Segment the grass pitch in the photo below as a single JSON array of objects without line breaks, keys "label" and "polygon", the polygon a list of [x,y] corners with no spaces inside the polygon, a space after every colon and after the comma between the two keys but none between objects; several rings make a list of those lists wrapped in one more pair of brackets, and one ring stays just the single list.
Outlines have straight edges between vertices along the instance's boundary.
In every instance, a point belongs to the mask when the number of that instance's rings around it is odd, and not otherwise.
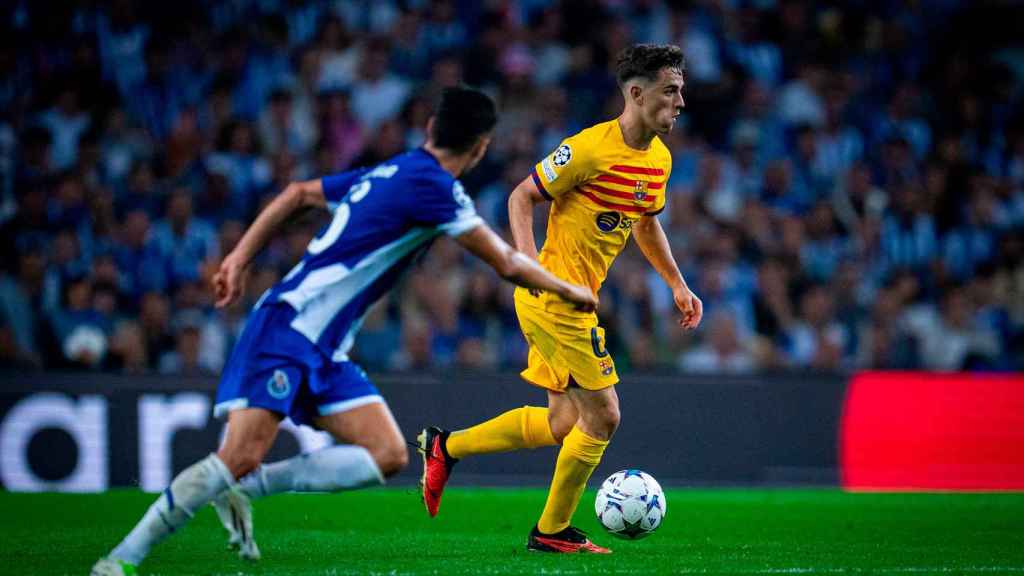
[{"label": "grass pitch", "polygon": [[[264,559],[257,564],[246,564],[224,549],[225,536],[211,507],[200,512],[190,525],[156,548],[141,568],[141,574],[391,575],[584,574],[714,574],[765,575],[812,574],[1024,574],[1024,494],[848,494],[831,490],[668,490],[668,514],[659,532],[642,541],[619,541],[600,530],[592,511],[593,491],[585,495],[575,521],[598,542],[614,548],[612,556],[559,556],[528,553],[524,547],[526,535],[543,505],[545,492],[537,489],[448,489],[440,516],[429,520],[413,489],[394,488],[329,495],[282,495],[255,502],[255,531]],[[155,496],[127,490],[100,495],[14,494],[0,492],[0,574],[87,574],[92,562],[109,550],[138,519]]]}]

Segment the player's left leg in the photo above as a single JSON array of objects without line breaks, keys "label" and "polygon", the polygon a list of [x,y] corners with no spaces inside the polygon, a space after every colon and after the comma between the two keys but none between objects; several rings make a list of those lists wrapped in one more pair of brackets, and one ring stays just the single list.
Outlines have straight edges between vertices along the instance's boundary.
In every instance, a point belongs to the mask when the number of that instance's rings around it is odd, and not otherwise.
[{"label": "player's left leg", "polygon": [[307,358],[308,376],[301,394],[291,406],[289,416],[294,422],[314,426],[329,433],[343,445],[332,446],[260,467],[240,481],[241,490],[249,497],[260,497],[287,491],[308,492],[332,492],[382,484],[385,477],[398,472],[407,463],[407,449],[396,424],[382,397],[359,366],[349,361],[336,362],[325,359],[317,354]]},{"label": "player's left leg", "polygon": [[251,408],[232,412],[229,419],[227,439],[218,453],[210,455],[178,474],[167,488],[150,507],[136,526],[108,556],[100,560],[91,570],[94,576],[120,575],[134,573],[134,568],[145,558],[152,546],[158,543],[171,533],[185,525],[201,507],[212,501],[217,495],[233,486],[237,478],[253,470],[262,459],[273,442],[281,417],[268,409]]},{"label": "player's left leg", "polygon": [[586,552],[608,553],[607,549],[592,544],[582,532],[569,525],[589,477],[598,464],[619,422],[619,410],[618,397],[613,385],[593,391],[572,385],[567,389],[567,395],[579,411],[579,419],[563,441],[545,507],[537,526],[532,531],[528,540],[528,548],[532,550],[556,552]]},{"label": "player's left leg", "polygon": [[387,405],[381,401],[323,416],[316,419],[317,426],[331,434],[334,439],[345,446],[338,446],[368,454],[378,470],[380,475],[386,478],[398,473],[408,464],[408,448],[399,427]]}]

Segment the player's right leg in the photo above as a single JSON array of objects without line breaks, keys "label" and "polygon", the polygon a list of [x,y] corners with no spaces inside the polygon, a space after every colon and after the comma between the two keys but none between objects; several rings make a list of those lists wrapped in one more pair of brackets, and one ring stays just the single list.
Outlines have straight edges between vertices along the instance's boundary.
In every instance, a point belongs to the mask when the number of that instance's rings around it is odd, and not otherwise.
[{"label": "player's right leg", "polygon": [[107,556],[96,563],[91,572],[94,576],[121,576],[135,573],[135,567],[147,556],[150,549],[171,533],[184,526],[202,506],[206,505],[222,492],[234,488],[236,479],[252,471],[259,463],[272,443],[280,420],[279,416],[267,410],[254,408],[232,412],[228,427],[228,435],[224,445],[216,454],[212,454],[178,474],[167,488],[150,507],[136,526]]},{"label": "player's right leg", "polygon": [[[218,454],[238,480],[255,472],[274,442],[281,416],[264,409],[252,408],[235,410],[229,413],[228,433]],[[259,560],[261,555],[255,540],[251,503],[239,484],[231,486],[216,496],[212,503],[223,525],[229,534],[229,547],[237,548],[239,556],[246,560]],[[276,423],[272,428],[264,423],[268,414]]]},{"label": "player's right leg", "polygon": [[418,448],[423,458],[423,473],[421,483],[422,498],[429,515],[433,517],[438,513],[442,494],[453,467],[460,459],[474,455],[506,452],[521,449],[556,445],[560,443],[577,419],[576,408],[564,395],[569,373],[564,363],[546,359],[557,346],[558,322],[552,322],[543,310],[516,302],[516,312],[525,338],[530,344],[528,367],[520,374],[526,381],[548,391],[548,408],[526,406],[509,411],[489,420],[466,429],[450,433],[437,427],[426,427],[418,437]]},{"label": "player's right leg", "polygon": [[419,451],[423,461],[423,471],[421,479],[422,498],[429,515],[433,517],[438,513],[443,492],[455,464],[466,456],[506,452],[527,448],[534,448],[558,444],[570,430],[578,417],[575,407],[564,393],[548,390],[548,408],[526,406],[506,412],[492,419],[463,430],[451,432],[432,426],[423,429],[417,438]]}]

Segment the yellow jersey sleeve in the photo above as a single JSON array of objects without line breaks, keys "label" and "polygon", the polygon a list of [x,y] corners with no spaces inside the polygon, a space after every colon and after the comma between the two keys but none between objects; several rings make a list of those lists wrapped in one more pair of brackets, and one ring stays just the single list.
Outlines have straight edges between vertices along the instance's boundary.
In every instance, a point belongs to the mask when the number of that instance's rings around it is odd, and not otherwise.
[{"label": "yellow jersey sleeve", "polygon": [[535,166],[532,177],[542,195],[551,200],[575,188],[594,176],[594,168],[593,147],[591,142],[580,133],[566,139],[550,154],[542,160]]}]

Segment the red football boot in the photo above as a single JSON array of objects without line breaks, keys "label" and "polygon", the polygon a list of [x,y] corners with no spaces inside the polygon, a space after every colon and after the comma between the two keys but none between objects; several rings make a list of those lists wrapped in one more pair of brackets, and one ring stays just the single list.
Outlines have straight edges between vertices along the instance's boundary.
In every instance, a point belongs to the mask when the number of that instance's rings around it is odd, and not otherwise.
[{"label": "red football boot", "polygon": [[536,526],[530,532],[526,548],[531,551],[558,553],[584,553],[607,554],[613,553],[610,549],[599,546],[591,542],[585,532],[574,527],[570,526],[555,534],[542,534]]},{"label": "red football boot", "polygon": [[432,517],[437,515],[439,508],[442,494],[453,467],[459,461],[447,455],[446,442],[449,432],[436,427],[429,427],[424,429],[417,438],[419,445],[418,449],[423,459],[423,472],[421,480],[422,498],[428,513]]}]

